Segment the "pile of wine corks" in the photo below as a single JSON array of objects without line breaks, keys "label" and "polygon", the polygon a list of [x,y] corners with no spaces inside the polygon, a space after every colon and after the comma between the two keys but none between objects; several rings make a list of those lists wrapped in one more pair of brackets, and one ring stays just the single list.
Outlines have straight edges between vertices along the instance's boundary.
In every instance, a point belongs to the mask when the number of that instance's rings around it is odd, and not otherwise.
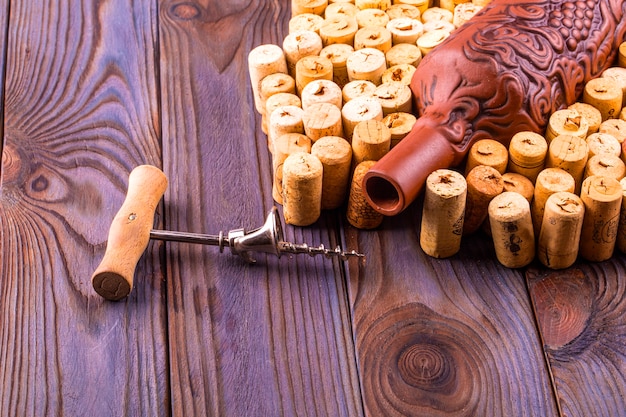
[{"label": "pile of wine corks", "polygon": [[626,64],[626,43],[623,44],[617,66],[607,69],[602,76],[587,83],[580,101],[551,115],[545,135],[529,131],[516,133],[507,146],[494,140],[486,139],[475,142],[468,153],[464,173],[449,169],[435,171],[427,179],[421,225],[420,242],[422,249],[431,256],[440,258],[452,256],[459,251],[462,237],[478,232],[492,236],[496,256],[501,264],[513,268],[525,267],[536,258],[546,267],[560,269],[570,267],[579,257],[588,261],[597,262],[609,259],[616,248],[626,254],[626,184]]},{"label": "pile of wine corks", "polygon": [[274,178],[272,194],[275,201],[282,205],[286,223],[298,226],[309,226],[318,219],[322,210],[346,207],[346,216],[350,224],[361,229],[377,228],[384,217],[369,206],[361,189],[362,178],[372,165],[408,134],[416,120],[412,112],[412,96],[409,84],[422,58],[477,12],[487,1],[464,2],[457,0],[440,0],[438,7],[429,7],[429,0],[355,0],[351,2],[320,0],[291,0],[292,17],[289,23],[289,32],[281,45],[266,44],[253,48],[248,57],[250,78],[256,110],[262,115],[262,131],[267,134]]}]

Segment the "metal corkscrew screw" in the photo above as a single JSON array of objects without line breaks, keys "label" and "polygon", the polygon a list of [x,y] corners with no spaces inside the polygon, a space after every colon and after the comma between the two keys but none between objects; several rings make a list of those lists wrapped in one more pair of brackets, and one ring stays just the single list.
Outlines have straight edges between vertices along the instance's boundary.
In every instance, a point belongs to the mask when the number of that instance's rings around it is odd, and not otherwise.
[{"label": "metal corkscrew screw", "polygon": [[272,208],[263,226],[249,231],[242,228],[232,230],[226,233],[221,232],[217,235],[212,235],[152,229],[155,210],[167,186],[167,179],[164,173],[154,166],[144,165],[134,168],[129,177],[129,183],[126,198],[111,225],[104,257],[92,276],[92,285],[97,293],[108,300],[119,300],[127,296],[132,289],[136,265],[151,239],[218,246],[221,253],[227,246],[232,254],[240,256],[248,262],[255,263],[252,252],[272,253],[278,257],[285,253],[295,254],[322,255],[328,258],[335,257],[345,260],[352,257],[364,258],[364,255],[355,251],[343,251],[339,245],[334,249],[327,249],[322,245],[315,247],[304,244],[297,244],[284,241],[280,219],[276,207]]},{"label": "metal corkscrew screw", "polygon": [[334,249],[327,249],[323,244],[314,248],[306,244],[297,244],[284,241],[281,224],[277,209],[273,207],[269,213],[263,226],[259,228],[249,231],[245,229],[234,229],[225,234],[221,232],[217,235],[213,235],[157,230],[150,230],[150,239],[218,246],[221,252],[228,246],[232,254],[240,256],[249,263],[257,262],[251,256],[250,252],[261,252],[275,255],[279,258],[283,253],[298,254],[307,254],[311,256],[322,255],[328,258],[337,257],[346,260],[351,257],[364,258],[363,254],[354,251],[344,252],[339,245]]}]

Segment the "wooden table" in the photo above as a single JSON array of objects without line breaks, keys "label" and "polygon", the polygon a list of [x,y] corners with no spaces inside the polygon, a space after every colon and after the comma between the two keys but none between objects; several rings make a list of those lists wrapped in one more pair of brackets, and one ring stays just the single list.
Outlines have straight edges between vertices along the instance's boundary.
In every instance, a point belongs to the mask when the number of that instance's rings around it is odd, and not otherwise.
[{"label": "wooden table", "polygon": [[45,2],[0,0],[0,47],[4,81],[0,86],[3,107],[0,227],[0,416],[207,416],[613,416],[626,415],[626,258],[618,253],[609,262],[576,265],[567,271],[550,273],[532,266],[528,271],[506,269],[496,262],[491,242],[481,234],[465,239],[461,253],[447,260],[429,259],[418,247],[420,201],[373,231],[359,231],[347,225],[342,210],[327,213],[311,228],[285,227],[287,240],[354,248],[369,255],[365,264],[301,256],[276,258],[259,254],[256,266],[207,246],[152,242],[140,262],[132,295],[121,302],[107,302],[94,293],[89,277],[103,255],[109,223],[124,199],[129,170],[144,162],[162,167],[171,182],[156,216],[161,228],[209,233],[261,224],[272,205],[270,159],[253,102],[247,70],[247,53],[262,43],[282,43],[290,16],[289,1],[62,0]]}]

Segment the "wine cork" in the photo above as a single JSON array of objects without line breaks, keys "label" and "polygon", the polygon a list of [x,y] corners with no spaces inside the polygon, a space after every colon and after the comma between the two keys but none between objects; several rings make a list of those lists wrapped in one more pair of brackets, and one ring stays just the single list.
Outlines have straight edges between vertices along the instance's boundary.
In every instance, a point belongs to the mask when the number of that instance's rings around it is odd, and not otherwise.
[{"label": "wine cork", "polygon": [[587,120],[577,111],[573,109],[563,109],[555,111],[550,117],[546,131],[545,139],[549,143],[556,137],[560,135],[571,135],[585,139],[588,134],[589,124]]},{"label": "wine cork", "polygon": [[303,113],[303,121],[305,134],[314,142],[325,136],[336,136],[343,137],[343,131],[341,111],[337,106],[329,103],[317,103],[312,105]]},{"label": "wine cork", "polygon": [[266,103],[266,108],[264,116],[262,119],[262,130],[265,134],[269,134],[269,117],[275,109],[285,106],[291,106],[301,107],[301,101],[300,97],[295,94],[291,93],[277,93],[267,98]]},{"label": "wine cork", "polygon": [[508,149],[501,143],[492,139],[482,139],[475,142],[471,147],[468,154],[465,170],[466,175],[475,167],[479,165],[486,165],[495,168],[500,174],[504,174],[506,172],[508,161]]},{"label": "wine cork", "polygon": [[491,200],[502,192],[504,185],[502,180],[502,176],[497,170],[492,167],[486,166],[477,166],[468,173],[466,180],[468,189],[463,230],[463,235],[468,235],[477,231],[488,215],[488,207]]},{"label": "wine cork", "polygon": [[605,78],[609,78],[615,81],[622,90],[622,107],[626,101],[626,68],[618,67],[610,67],[603,71],[601,76]]},{"label": "wine cork", "polygon": [[326,19],[320,28],[319,33],[324,46],[339,43],[347,44],[352,46],[354,43],[354,38],[358,29],[358,25],[355,18],[340,15],[336,15]]},{"label": "wine cork", "polygon": [[364,80],[355,80],[347,83],[342,90],[342,96],[344,104],[350,101],[355,98],[360,97],[372,97],[376,89],[376,85],[370,81]]},{"label": "wine cork", "polygon": [[307,226],[316,222],[321,214],[321,202],[323,167],[318,158],[308,153],[302,152],[297,152],[288,156],[283,163],[283,214],[286,223],[298,226]]},{"label": "wine cork", "polygon": [[621,119],[609,119],[602,122],[599,128],[598,132],[602,133],[606,133],[611,135],[617,139],[620,144],[623,144],[626,140],[626,121]]},{"label": "wine cork", "polygon": [[626,178],[622,178],[620,181],[620,185],[622,189],[622,199],[620,211],[620,218],[618,226],[618,230],[616,240],[616,246],[621,253],[626,253]]},{"label": "wine cork", "polygon": [[450,32],[442,29],[425,32],[422,36],[420,36],[417,41],[417,44],[423,57],[426,55],[450,36]]},{"label": "wine cork", "polygon": [[523,131],[515,134],[511,139],[509,146],[509,160],[507,169],[511,172],[518,173],[525,176],[534,184],[538,175],[544,168],[548,147],[547,143],[544,137],[536,133],[529,131]]},{"label": "wine cork", "polygon": [[534,184],[528,178],[523,175],[516,173],[511,172],[507,172],[502,175],[503,187],[503,191],[516,192],[522,195],[531,204],[534,194]]},{"label": "wine cork", "polygon": [[579,255],[586,260],[594,262],[599,262],[609,259],[612,255],[615,247],[622,199],[622,188],[617,180],[598,176],[591,176],[584,180],[581,191],[581,199],[585,206],[585,215],[581,234]]},{"label": "wine cork", "polygon": [[413,5],[400,3],[395,3],[385,11],[391,20],[398,18],[408,18],[412,19],[421,20],[421,13],[419,9]]},{"label": "wine cork", "polygon": [[325,19],[329,19],[335,16],[344,16],[349,18],[356,19],[356,14],[360,11],[353,3],[345,2],[338,3],[331,3],[326,7],[324,15]]},{"label": "wine cork", "polygon": [[325,79],[321,80],[313,80],[304,87],[301,93],[302,108],[307,112],[311,105],[321,103],[329,103],[334,105],[340,109],[343,105],[342,90],[334,81]]},{"label": "wine cork", "polygon": [[279,46],[270,44],[263,44],[252,49],[248,56],[248,66],[249,74],[253,95],[256,110],[259,114],[263,114],[264,109],[260,94],[260,84],[262,79],[269,75],[277,72],[288,73],[286,59],[283,51]]},{"label": "wine cork", "polygon": [[622,120],[626,121],[626,107],[625,107],[620,111],[619,118],[621,120]]},{"label": "wine cork", "polygon": [[389,114],[399,112],[404,112],[408,113],[412,111],[412,102],[413,96],[410,87],[402,82],[392,81],[392,82],[380,84],[376,89],[373,95],[381,104],[383,111],[383,116],[387,116]]},{"label": "wine cork", "polygon": [[535,233],[538,237],[541,227],[545,208],[545,204],[550,195],[555,193],[564,191],[573,193],[575,189],[575,182],[573,177],[567,172],[559,168],[546,168],[540,172],[535,183],[534,194],[531,206],[532,217]]},{"label": "wine cork", "polygon": [[304,112],[300,107],[294,106],[283,106],[276,109],[271,113],[269,121],[268,138],[268,148],[273,154],[274,148],[274,140],[278,137],[286,133],[304,133],[303,117]]},{"label": "wine cork", "polygon": [[322,16],[328,4],[328,0],[291,0],[291,6],[292,16],[308,13],[314,14]]},{"label": "wine cork", "polygon": [[576,102],[569,106],[568,109],[576,110],[587,122],[588,126],[588,135],[594,133],[598,132],[600,125],[602,122],[602,115],[599,110],[590,104],[581,102]]},{"label": "wine cork", "polygon": [[383,27],[365,27],[360,29],[359,29],[355,35],[354,46],[355,51],[361,50],[367,48],[380,50],[384,55],[392,46],[392,39],[390,31]]},{"label": "wine cork", "polygon": [[[530,180],[521,174],[507,172],[502,175],[503,187],[503,192],[515,192],[523,196],[530,204],[532,201],[534,193],[534,185]],[[491,235],[491,228],[488,216],[481,225],[481,230],[490,237]]]},{"label": "wine cork", "polygon": [[321,37],[316,32],[303,30],[289,33],[283,40],[283,49],[287,62],[289,75],[295,78],[296,69],[296,65],[299,60],[305,56],[318,55],[323,47]]},{"label": "wine cork", "polygon": [[[264,133],[267,133],[267,120],[268,116],[267,109],[267,101],[271,96],[282,93],[295,94],[295,80],[287,74],[278,72],[278,73],[270,74],[261,81],[260,88],[261,105],[263,109],[262,116],[262,129]],[[290,102],[285,104],[291,104]]]},{"label": "wine cork", "polygon": [[314,32],[319,33],[320,28],[324,22],[324,18],[322,16],[311,13],[306,13],[294,16],[289,20],[288,27],[288,32],[291,33],[296,31],[305,30],[309,30]]},{"label": "wine cork", "polygon": [[588,147],[586,141],[581,138],[568,135],[560,135],[553,139],[549,146],[546,161],[546,167],[553,167],[560,168],[570,173],[574,179],[576,184],[574,192],[578,194],[583,179],[584,171],[588,158]]},{"label": "wine cork", "polygon": [[300,152],[311,153],[311,140],[305,135],[298,133],[288,133],[280,136],[274,141],[274,151],[272,157],[273,180],[272,195],[275,202],[282,205],[283,201],[282,190],[283,192],[283,165],[286,158],[293,153]]},{"label": "wine cork", "polygon": [[391,135],[391,142],[390,147],[392,148],[398,144],[411,131],[417,120],[416,116],[411,113],[399,112],[392,113],[383,118],[383,123],[389,128]]},{"label": "wine cork", "polygon": [[437,258],[446,258],[454,255],[460,250],[467,191],[467,184],[465,179],[460,173],[447,169],[439,169],[429,175],[426,181],[425,194],[421,220],[420,237],[420,245],[423,251],[430,256]]},{"label": "wine cork", "polygon": [[543,221],[538,239],[537,254],[539,261],[545,266],[552,269],[562,269],[570,267],[576,260],[578,255],[580,238],[582,230],[585,209],[582,200],[575,194],[567,192],[558,192],[550,196],[546,202]]},{"label": "wine cork", "polygon": [[529,204],[523,196],[514,192],[504,192],[497,196],[489,203],[488,210],[489,220],[491,227],[491,232],[497,259],[503,265],[510,268],[520,268],[528,265],[535,258],[535,240]]},{"label": "wine cork", "polygon": [[396,44],[385,54],[388,67],[405,64],[417,67],[421,61],[422,55],[420,50],[416,44]]},{"label": "wine cork", "polygon": [[346,213],[347,220],[353,226],[360,229],[373,229],[379,226],[383,220],[383,215],[372,208],[367,201],[362,186],[363,177],[377,161],[365,161],[356,166],[354,171],[350,189]]},{"label": "wine cork", "polygon": [[379,160],[390,151],[391,135],[390,131],[382,121],[378,120],[367,120],[358,123],[354,129],[352,138],[353,160],[354,167],[365,160]]},{"label": "wine cork", "polygon": [[431,32],[437,30],[445,31],[446,32],[451,33],[456,30],[456,28],[453,23],[447,21],[441,20],[437,21],[433,20],[423,24],[424,32]]},{"label": "wine cork", "polygon": [[590,176],[602,176],[615,179],[619,181],[626,175],[626,165],[620,158],[620,157],[613,154],[599,154],[588,159],[584,175],[584,179]]},{"label": "wine cork", "polygon": [[425,11],[429,8],[431,1],[432,0],[394,0],[394,3],[401,3],[410,5],[415,7],[419,9],[420,13],[423,15]]},{"label": "wine cork", "polygon": [[600,77],[588,81],[585,85],[583,92],[583,102],[590,104],[597,108],[601,112],[603,121],[608,119],[617,117],[622,107],[622,91],[617,82],[609,78],[604,78]]},{"label": "wine cork", "polygon": [[395,45],[405,43],[415,44],[417,40],[424,32],[424,28],[422,22],[416,19],[404,18],[397,18],[389,21],[386,27],[390,32],[392,37],[392,44]]},{"label": "wine cork", "polygon": [[352,53],[347,60],[347,64],[348,74],[350,81],[357,80],[365,80],[370,81],[377,85],[381,84],[382,75],[387,68],[385,54],[380,50],[372,48],[363,48]]},{"label": "wine cork", "polygon": [[440,21],[451,23],[453,22],[453,11],[440,7],[431,7],[425,11],[422,15],[422,23],[437,22],[442,22]]},{"label": "wine cork", "polygon": [[354,2],[357,7],[361,10],[368,9],[379,9],[384,11],[391,7],[391,0],[355,0]]},{"label": "wine cork", "polygon": [[625,42],[621,43],[618,49],[618,63],[619,67],[621,67],[626,68],[626,40]]},{"label": "wine cork", "polygon": [[323,210],[328,209],[334,209],[340,207],[344,202],[348,193],[351,171],[352,151],[352,147],[344,138],[336,136],[327,136],[319,139],[314,143],[311,149],[311,153],[317,157],[322,162],[323,168],[323,179],[321,201],[321,207]]},{"label": "wine cork", "polygon": [[457,4],[454,9],[453,16],[453,23],[457,29],[458,28],[469,21],[472,17],[482,9],[483,7],[470,2],[466,3]]},{"label": "wine cork", "polygon": [[305,56],[298,61],[296,65],[296,89],[298,94],[301,95],[303,89],[310,82],[316,80],[324,79],[332,81],[333,77],[333,67],[331,61],[325,57],[317,56]]},{"label": "wine cork", "polygon": [[332,44],[323,48],[319,55],[328,59],[329,59],[333,66],[333,81],[342,89],[349,81],[347,69],[347,59],[354,50],[353,46],[345,44]]},{"label": "wine cork", "polygon": [[295,79],[288,74],[282,73],[275,73],[267,76],[260,82],[260,93],[263,109],[263,114],[265,114],[267,98],[279,93],[289,93],[294,94],[296,93],[295,84]]},{"label": "wine cork", "polygon": [[491,1],[492,0],[472,0],[472,3],[478,6],[479,6],[483,7],[488,5]]},{"label": "wine cork", "polygon": [[607,133],[598,132],[588,136],[586,139],[587,144],[590,158],[596,155],[605,153],[614,155],[619,157],[621,153],[621,145],[617,139],[613,136]]},{"label": "wine cork", "polygon": [[394,82],[399,82],[405,85],[410,86],[411,81],[416,70],[415,66],[408,64],[398,64],[388,68],[382,73],[381,80],[382,84]]},{"label": "wine cork", "polygon": [[452,13],[454,13],[454,10],[457,5],[462,3],[471,2],[471,0],[440,0],[439,3],[439,7],[440,7],[451,12]]},{"label": "wine cork", "polygon": [[359,10],[355,16],[359,29],[369,27],[375,27],[384,28],[390,19],[386,12],[380,9],[374,8],[366,8],[368,9]]},{"label": "wine cork", "polygon": [[383,117],[383,111],[380,102],[374,98],[370,97],[359,97],[350,101],[344,105],[341,111],[345,138],[350,142],[352,141],[353,132],[356,125],[362,121],[373,120],[377,120],[382,121]]},{"label": "wine cork", "polygon": [[292,106],[301,107],[301,101],[300,97],[295,94],[291,93],[277,93],[267,98],[266,103],[266,115],[271,115],[274,110],[280,107],[287,106]]}]

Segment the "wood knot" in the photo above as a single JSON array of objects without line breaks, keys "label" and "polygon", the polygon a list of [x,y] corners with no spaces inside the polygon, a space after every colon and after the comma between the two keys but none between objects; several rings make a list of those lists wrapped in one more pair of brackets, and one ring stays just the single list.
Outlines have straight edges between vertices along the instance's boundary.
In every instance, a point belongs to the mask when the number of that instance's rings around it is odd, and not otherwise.
[{"label": "wood knot", "polygon": [[432,344],[418,344],[410,345],[402,352],[398,361],[398,369],[403,380],[409,384],[415,386],[439,386],[448,384],[455,380],[454,375],[454,368],[451,366],[452,362],[447,358],[448,353],[439,346]]},{"label": "wood knot", "polygon": [[580,269],[569,269],[567,270],[554,272],[536,278],[531,277],[530,293],[533,299],[540,329],[546,345],[552,349],[559,349],[571,343],[580,336],[586,329],[592,313],[594,300],[591,282]]},{"label": "wood knot", "polygon": [[376,403],[369,404],[373,415],[390,415],[390,410],[403,415],[433,415],[433,411],[455,414],[465,410],[475,410],[477,400],[483,395],[477,370],[487,359],[488,350],[477,333],[459,321],[442,316],[420,303],[412,303],[389,311],[377,319],[367,328],[358,342],[363,357],[363,369],[368,370],[363,376],[364,392],[368,398],[377,399]]},{"label": "wood knot", "polygon": [[180,3],[172,6],[171,11],[172,15],[181,20],[191,20],[197,18],[201,13],[201,11],[197,5],[190,3]]},{"label": "wood knot", "polygon": [[38,175],[37,177],[33,179],[31,183],[31,187],[32,191],[37,192],[41,192],[45,191],[48,187],[49,186],[49,182],[47,178],[46,177],[42,175]]}]

